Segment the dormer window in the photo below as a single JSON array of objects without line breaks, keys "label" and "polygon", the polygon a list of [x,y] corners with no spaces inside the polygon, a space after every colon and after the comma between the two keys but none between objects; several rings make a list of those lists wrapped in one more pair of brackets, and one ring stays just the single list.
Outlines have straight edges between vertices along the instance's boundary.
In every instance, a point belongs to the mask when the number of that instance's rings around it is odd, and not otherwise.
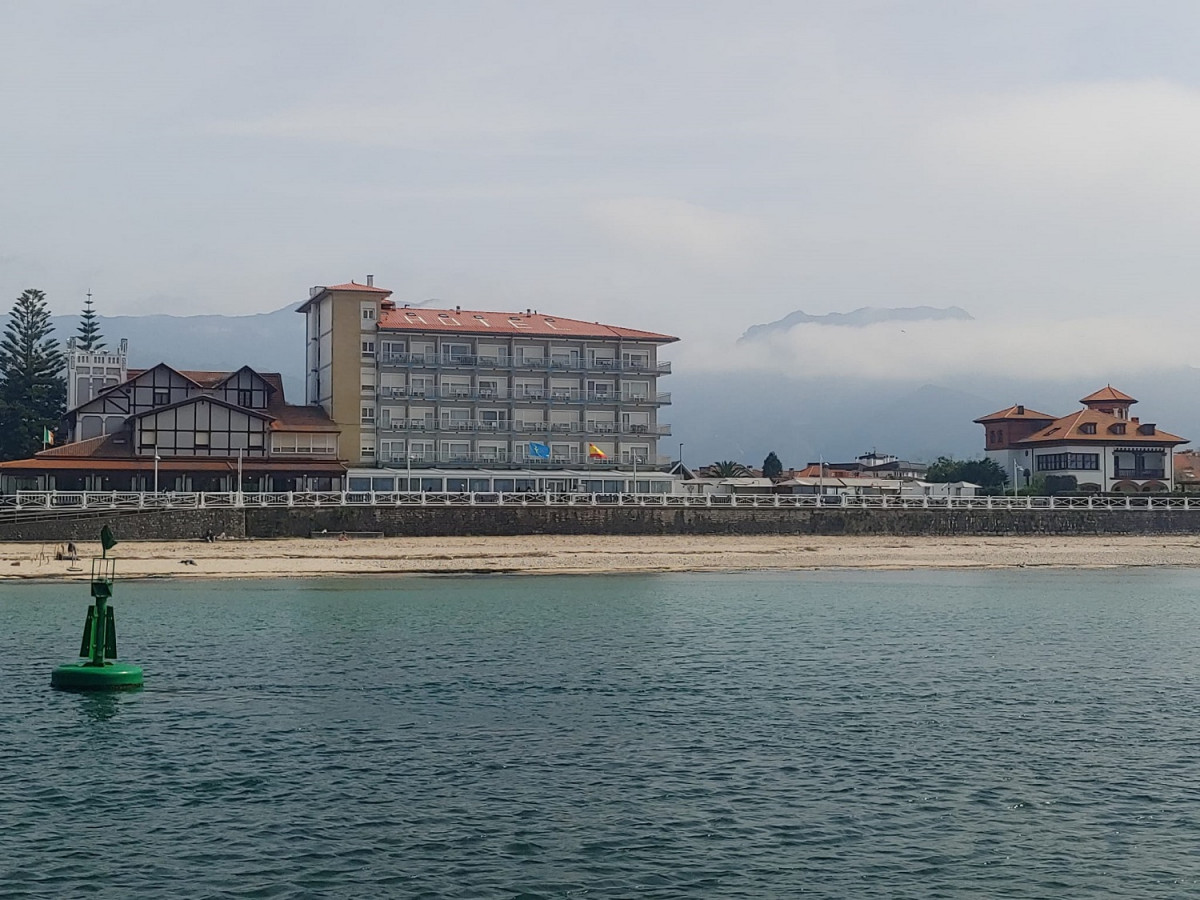
[{"label": "dormer window", "polygon": [[1079,431],[1083,434],[1095,434],[1097,430],[1096,424],[1091,422],[1081,424]]},{"label": "dormer window", "polygon": [[1114,423],[1109,427],[1109,431],[1114,434],[1120,434],[1122,435],[1126,433],[1126,427],[1125,423]]}]

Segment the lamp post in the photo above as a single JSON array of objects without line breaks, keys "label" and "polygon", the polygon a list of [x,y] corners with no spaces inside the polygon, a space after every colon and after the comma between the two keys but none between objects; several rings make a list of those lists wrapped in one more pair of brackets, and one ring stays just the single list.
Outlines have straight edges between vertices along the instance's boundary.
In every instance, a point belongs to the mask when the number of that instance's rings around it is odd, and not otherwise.
[{"label": "lamp post", "polygon": [[681,470],[683,467],[683,453],[684,443],[680,441],[679,446],[679,464]]}]

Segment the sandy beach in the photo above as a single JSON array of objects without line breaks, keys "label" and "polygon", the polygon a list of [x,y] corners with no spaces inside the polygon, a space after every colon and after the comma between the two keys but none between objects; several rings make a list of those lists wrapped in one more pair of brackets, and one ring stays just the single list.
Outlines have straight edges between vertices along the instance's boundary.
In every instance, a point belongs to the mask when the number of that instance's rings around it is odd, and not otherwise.
[{"label": "sandy beach", "polygon": [[[119,560],[117,570],[123,577],[304,577],[334,575],[370,575],[478,573],[577,574],[636,572],[773,571],[845,568],[870,569],[1193,566],[1200,565],[1200,536],[978,537],[974,538],[646,536],[640,537],[565,536],[524,536],[520,537],[304,539],[197,542],[131,542],[119,544],[111,554]],[[88,557],[100,554],[99,544],[80,544],[80,563],[54,558],[62,544],[0,544],[0,579],[33,579],[88,578]]]}]

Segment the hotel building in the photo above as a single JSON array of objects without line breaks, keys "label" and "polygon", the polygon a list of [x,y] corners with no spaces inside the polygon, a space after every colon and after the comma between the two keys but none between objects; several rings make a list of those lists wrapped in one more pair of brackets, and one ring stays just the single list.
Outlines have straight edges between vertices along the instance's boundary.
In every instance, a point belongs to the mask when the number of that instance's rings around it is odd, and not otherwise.
[{"label": "hotel building", "polygon": [[482,472],[496,473],[507,490],[516,470],[540,473],[540,487],[551,490],[604,490],[605,473],[617,468],[650,472],[668,461],[659,454],[659,441],[671,431],[658,417],[671,398],[659,390],[658,378],[669,373],[671,364],[658,360],[659,349],[677,337],[537,313],[424,308],[398,305],[368,277],[367,282],[314,287],[299,311],[306,316],[306,401],[321,406],[341,430],[339,454],[351,466],[349,488],[453,490],[484,490]]}]

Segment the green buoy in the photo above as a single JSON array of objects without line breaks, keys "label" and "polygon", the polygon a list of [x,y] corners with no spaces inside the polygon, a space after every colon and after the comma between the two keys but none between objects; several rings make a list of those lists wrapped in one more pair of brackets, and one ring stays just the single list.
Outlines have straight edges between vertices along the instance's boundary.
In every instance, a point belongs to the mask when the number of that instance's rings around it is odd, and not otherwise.
[{"label": "green buoy", "polygon": [[108,558],[107,553],[117,542],[106,524],[101,533],[103,556],[92,560],[91,594],[95,602],[88,609],[78,662],[59,665],[52,670],[51,686],[64,690],[87,691],[103,691],[141,688],[143,684],[143,672],[141,667],[117,660],[116,632],[113,608],[108,605],[111,599],[115,572],[115,560]]}]

